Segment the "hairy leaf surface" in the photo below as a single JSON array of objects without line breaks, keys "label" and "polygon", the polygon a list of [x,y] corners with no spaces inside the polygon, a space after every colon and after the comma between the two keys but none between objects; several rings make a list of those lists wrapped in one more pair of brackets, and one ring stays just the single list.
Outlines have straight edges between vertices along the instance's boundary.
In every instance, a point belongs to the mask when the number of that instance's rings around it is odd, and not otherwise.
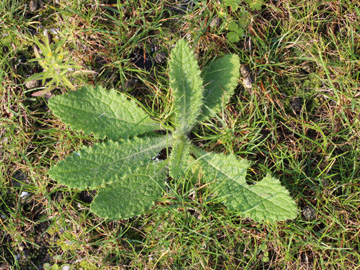
[{"label": "hairy leaf surface", "polygon": [[49,172],[50,177],[67,186],[81,189],[90,188],[96,188],[116,181],[125,174],[130,173],[140,167],[150,163],[152,158],[162,149],[168,146],[169,142],[167,135],[155,138],[138,138],[121,140],[118,142],[109,141],[105,143],[100,143],[91,148],[85,147],[78,152],[75,152],[64,160],[59,162],[56,166],[51,168]]},{"label": "hairy leaf surface", "polygon": [[122,94],[118,94],[113,90],[108,91],[99,86],[95,88],[91,87],[82,87],[80,90],[51,98],[49,102],[49,106],[55,115],[59,116],[63,122],[68,123],[75,130],[82,130],[86,134],[93,133],[96,138],[103,138],[106,136],[113,140],[130,137],[154,130],[160,129],[160,124],[154,121],[132,100],[128,100],[126,96]]},{"label": "hairy leaf surface", "polygon": [[178,132],[185,134],[189,132],[196,122],[196,120],[201,111],[203,87],[203,81],[201,77],[201,73],[195,57],[185,41],[180,39],[171,53],[171,58],[169,63],[170,67],[169,76],[170,74],[170,86],[172,89],[174,98],[175,122]]},{"label": "hairy leaf surface", "polygon": [[175,179],[180,177],[183,176],[186,169],[188,165],[188,161],[190,152],[190,143],[184,135],[183,138],[174,142],[170,158],[169,171],[171,177]]},{"label": "hairy leaf surface", "polygon": [[261,181],[254,185],[248,185],[246,182],[246,172],[249,166],[249,162],[245,160],[239,160],[233,155],[227,155],[210,153],[206,153],[199,149],[192,148],[193,152],[199,159],[198,161],[207,180],[211,185],[218,197],[230,210],[238,212],[245,216],[253,219],[259,223],[263,220],[271,222],[295,218],[297,215],[297,211],[295,203],[290,196],[288,191],[282,186],[279,180],[268,175]]},{"label": "hairy leaf surface", "polygon": [[204,105],[202,109],[202,113],[199,118],[200,122],[206,120],[213,116],[217,113],[221,111],[229,101],[231,96],[234,94],[234,90],[238,84],[238,80],[240,76],[240,61],[238,56],[233,54],[234,55],[227,55],[215,61],[203,69],[202,76],[204,80],[204,85],[205,89],[204,94]]},{"label": "hairy leaf surface", "polygon": [[133,173],[123,177],[117,182],[100,189],[97,195],[91,205],[91,210],[96,214],[103,218],[118,219],[127,218],[142,214],[152,206],[155,200],[159,199],[163,193],[166,176],[166,170],[163,169],[163,162],[153,162],[146,167],[140,168]]},{"label": "hairy leaf surface", "polygon": [[[285,188],[281,186],[279,180],[268,175],[256,185],[247,185],[246,180],[246,172],[249,167],[249,161],[239,160],[233,155],[228,155],[207,153],[191,145],[188,134],[198,121],[208,119],[221,111],[233,94],[240,75],[239,57],[235,55],[225,56],[213,62],[201,72],[195,58],[186,41],[180,40],[171,53],[169,76],[174,100],[175,128],[168,126],[174,133],[170,136],[157,136],[154,131],[162,127],[155,121],[133,101],[129,100],[125,95],[117,94],[114,90],[108,91],[100,87],[84,87],[78,91],[55,97],[50,100],[49,105],[53,112],[74,129],[81,130],[86,134],[93,133],[96,138],[108,138],[108,142],[95,144],[94,147],[84,147],[50,169],[49,174],[51,178],[72,188],[85,189],[85,188],[98,189],[98,194],[91,205],[91,210],[102,217],[113,219],[127,218],[141,214],[151,207],[156,199],[162,195],[166,173],[165,167],[169,164],[169,175],[174,178],[180,178],[187,169],[195,175],[189,181],[204,184],[212,188],[220,200],[231,210],[258,221],[274,221],[295,218],[297,214],[296,205]],[[169,162],[154,162],[153,158],[163,149],[173,147]],[[189,152],[197,156],[197,161]],[[136,137],[142,133],[142,138]]]}]

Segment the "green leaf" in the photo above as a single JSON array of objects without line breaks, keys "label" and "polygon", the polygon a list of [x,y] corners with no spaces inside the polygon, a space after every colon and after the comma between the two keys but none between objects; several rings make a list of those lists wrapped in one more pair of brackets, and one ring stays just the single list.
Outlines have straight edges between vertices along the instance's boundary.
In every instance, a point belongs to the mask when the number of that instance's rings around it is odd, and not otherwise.
[{"label": "green leaf", "polygon": [[36,57],[37,58],[30,61],[38,61],[38,62],[42,68],[46,70],[48,67],[48,65],[46,65],[45,58],[41,58],[41,57],[37,48],[36,47],[35,45],[34,48],[34,53]]},{"label": "green leaf", "polygon": [[244,10],[243,9],[239,15],[239,19],[240,18],[242,19],[238,21],[243,29],[244,28],[245,28],[250,24],[251,20],[251,15],[248,11]]},{"label": "green leaf", "polygon": [[72,90],[75,91],[76,89],[69,80],[65,77],[64,77],[61,79],[63,84],[68,87]]},{"label": "green leaf", "polygon": [[244,31],[240,26],[235,32],[237,33],[239,37],[242,37],[244,35]]},{"label": "green leaf", "polygon": [[55,115],[59,116],[63,122],[68,123],[74,130],[82,130],[86,134],[94,133],[95,138],[103,138],[106,136],[113,140],[129,137],[151,131],[160,129],[160,124],[154,121],[132,100],[128,100],[126,96],[122,94],[118,94],[113,90],[108,91],[101,87],[83,87],[80,90],[51,98],[49,102],[49,106]]},{"label": "green leaf", "polygon": [[237,33],[233,32],[228,32],[226,35],[227,38],[229,42],[234,43],[238,42],[240,39],[239,35]]},{"label": "green leaf", "polygon": [[225,2],[224,2],[226,6],[230,6],[235,11],[238,9],[240,4],[241,4],[241,0],[225,0]]},{"label": "green leaf", "polygon": [[200,121],[204,121],[213,116],[217,113],[221,111],[234,93],[234,90],[238,84],[238,80],[240,76],[240,61],[238,56],[233,54],[234,55],[227,55],[215,61],[206,67],[205,68],[202,73],[204,80],[205,89],[204,94],[204,106],[202,109],[202,114],[200,117]]},{"label": "green leaf", "polygon": [[297,214],[296,204],[290,196],[288,191],[282,186],[279,180],[268,175],[261,181],[254,185],[248,185],[246,182],[246,172],[250,165],[247,160],[239,160],[233,155],[227,155],[210,153],[206,153],[201,150],[194,147],[193,152],[199,159],[198,161],[207,180],[212,183],[211,186],[214,190],[220,200],[232,211],[239,212],[243,215],[251,218],[258,222],[265,221],[273,222],[283,220],[296,218]]},{"label": "green leaf", "polygon": [[43,72],[39,73],[36,73],[28,78],[28,79],[25,80],[24,83],[28,82],[32,80],[36,80],[42,78],[43,76]]},{"label": "green leaf", "polygon": [[170,176],[175,179],[176,179],[184,175],[185,171],[188,166],[188,161],[190,152],[189,147],[190,149],[190,143],[186,136],[181,136],[182,138],[178,140],[175,140],[172,150],[170,158],[169,171]]},{"label": "green leaf", "polygon": [[131,174],[124,176],[117,182],[100,189],[97,195],[91,205],[91,211],[103,218],[118,219],[127,218],[142,214],[152,206],[155,200],[159,199],[163,194],[165,179],[166,181],[166,170],[163,169],[163,162],[157,164],[155,162],[145,167],[140,169]]},{"label": "green leaf", "polygon": [[262,0],[245,0],[245,2],[249,4],[250,9],[255,10],[255,9],[257,10],[261,10],[261,8],[264,3],[264,1]]},{"label": "green leaf", "polygon": [[255,0],[249,5],[252,10],[259,10],[257,11],[261,10],[262,5],[264,4],[262,0]]},{"label": "green leaf", "polygon": [[83,189],[88,188],[96,188],[117,181],[119,178],[132,171],[151,162],[151,159],[161,150],[170,145],[169,136],[162,136],[151,138],[137,138],[121,140],[118,142],[109,141],[105,143],[101,143],[97,144],[93,147],[83,147],[80,152],[75,152],[64,160],[59,162],[56,166],[51,168],[49,172],[50,177],[62,184],[75,188]]},{"label": "green leaf", "polygon": [[227,27],[228,30],[231,31],[235,32],[237,31],[239,27],[237,23],[234,21],[233,21],[229,23]]},{"label": "green leaf", "polygon": [[197,117],[200,113],[200,109],[202,105],[203,81],[200,75],[201,73],[195,57],[187,44],[185,40],[180,40],[171,52],[171,58],[169,63],[170,67],[169,76],[170,74],[170,85],[173,91],[175,114],[176,117],[175,122],[177,129],[180,133],[185,134],[189,132],[196,122]]}]

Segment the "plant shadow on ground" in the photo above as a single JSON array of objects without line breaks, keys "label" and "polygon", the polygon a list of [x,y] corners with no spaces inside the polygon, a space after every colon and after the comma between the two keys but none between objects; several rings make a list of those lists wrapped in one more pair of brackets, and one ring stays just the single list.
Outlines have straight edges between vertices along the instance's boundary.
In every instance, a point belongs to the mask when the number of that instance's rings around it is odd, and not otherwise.
[{"label": "plant shadow on ground", "polygon": [[[270,1],[259,11],[249,11],[252,18],[242,39],[234,44],[226,41],[226,21],[213,28],[210,23],[224,7],[216,1],[207,4],[197,0],[184,14],[169,8],[177,3],[163,1],[138,1],[128,4],[123,1],[100,1],[95,5],[82,0],[64,7],[48,1],[33,12],[23,11],[28,1],[2,1],[0,11],[4,22],[0,28],[5,35],[0,44],[1,107],[0,154],[1,229],[0,269],[38,269],[46,263],[59,266],[68,264],[75,268],[94,269],[148,268],[154,269],[356,269],[359,264],[359,136],[359,50],[359,5],[350,1],[342,0],[311,5],[306,1]],[[32,72],[39,72],[38,67],[26,61],[33,58],[31,34],[41,35],[44,28],[59,28],[67,40],[66,45],[75,61],[98,72],[97,76],[80,78],[76,84],[98,84],[131,94],[141,101],[153,116],[171,117],[166,62],[158,63],[155,58],[158,51],[167,54],[180,37],[188,37],[202,66],[215,56],[231,52],[239,55],[242,62],[248,64],[255,81],[251,89],[240,86],[225,110],[215,118],[194,130],[191,136],[194,142],[208,150],[235,154],[253,161],[248,178],[249,183],[260,180],[268,171],[279,177],[303,211],[296,220],[275,224],[258,224],[230,213],[214,200],[197,179],[185,179],[179,184],[169,182],[166,196],[148,213],[128,220],[104,221],[89,213],[88,204],[80,200],[80,194],[58,185],[46,176],[48,167],[83,145],[92,145],[96,140],[71,130],[53,117],[46,105],[46,99],[31,97],[32,90],[22,84]],[[145,70],[133,57],[148,52],[153,67]],[[227,13],[238,19],[229,7]],[[34,22],[44,24],[37,30]],[[62,88],[53,93],[61,94]]]}]

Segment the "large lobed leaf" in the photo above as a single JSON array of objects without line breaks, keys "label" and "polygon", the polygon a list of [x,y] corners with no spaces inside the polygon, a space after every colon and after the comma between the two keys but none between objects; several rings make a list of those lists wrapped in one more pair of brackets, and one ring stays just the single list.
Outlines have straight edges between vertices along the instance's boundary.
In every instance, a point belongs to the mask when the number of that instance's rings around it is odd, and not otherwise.
[{"label": "large lobed leaf", "polygon": [[155,130],[160,129],[160,124],[154,121],[132,100],[128,100],[126,96],[122,94],[118,94],[113,90],[108,91],[99,86],[94,88],[89,86],[80,88],[77,92],[72,92],[62,95],[56,96],[50,99],[49,106],[55,115],[59,116],[63,122],[68,123],[75,130],[83,130],[85,134],[93,133],[96,138],[103,138],[106,136],[112,140],[116,140],[120,138],[125,138]]},{"label": "large lobed leaf", "polygon": [[238,84],[238,80],[240,76],[240,61],[238,56],[233,54],[234,55],[227,55],[215,61],[203,69],[202,76],[204,80],[204,104],[202,109],[202,113],[199,118],[200,121],[206,120],[211,117],[212,117],[222,109],[228,102],[230,98],[234,93],[234,90]]},{"label": "large lobed leaf", "polygon": [[243,215],[251,218],[258,222],[265,221],[272,222],[295,218],[297,214],[296,204],[290,196],[288,191],[282,186],[279,180],[268,175],[261,181],[254,185],[248,185],[246,182],[246,172],[249,166],[249,162],[245,160],[239,160],[233,155],[228,155],[208,153],[194,147],[193,152],[199,159],[198,161],[207,180],[212,183],[212,187],[217,195],[228,208],[233,211],[239,212]]},{"label": "large lobed leaf", "polygon": [[135,171],[140,167],[150,163],[152,158],[162,149],[169,146],[169,136],[162,136],[153,138],[138,138],[121,140],[118,142],[109,141],[105,143],[100,143],[91,148],[85,147],[79,152],[75,152],[64,160],[59,162],[56,166],[51,168],[49,172],[50,177],[62,184],[75,188],[84,189],[88,187],[94,188],[115,182],[121,177],[128,173]]},{"label": "large lobed leaf", "polygon": [[97,195],[91,205],[91,210],[96,214],[103,218],[118,219],[127,218],[142,214],[152,206],[155,200],[159,199],[163,193],[166,176],[166,170],[163,169],[163,162],[153,162],[153,163],[144,168],[140,168],[133,173],[123,177],[117,182],[100,189]]},{"label": "large lobed leaf", "polygon": [[171,52],[171,58],[169,63],[170,67],[169,73],[170,77],[170,86],[173,90],[175,114],[176,117],[175,122],[177,129],[180,133],[185,134],[189,132],[196,122],[196,120],[201,111],[203,92],[203,81],[201,77],[201,72],[195,57],[187,44],[186,40],[180,40]]}]

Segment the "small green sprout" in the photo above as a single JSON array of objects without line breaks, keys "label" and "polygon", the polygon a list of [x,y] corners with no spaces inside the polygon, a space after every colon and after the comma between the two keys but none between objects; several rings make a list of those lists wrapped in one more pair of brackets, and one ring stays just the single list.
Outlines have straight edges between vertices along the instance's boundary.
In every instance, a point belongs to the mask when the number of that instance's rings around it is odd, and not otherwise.
[{"label": "small green sprout", "polygon": [[[36,92],[31,95],[34,96],[41,96],[48,92],[50,92],[61,85],[71,90],[75,91],[76,89],[74,85],[70,81],[67,77],[72,76],[91,74],[95,74],[96,72],[89,70],[82,70],[82,66],[79,65],[74,62],[68,57],[69,53],[64,51],[63,47],[65,40],[56,43],[51,46],[48,38],[46,35],[45,40],[45,44],[42,44],[35,36],[34,39],[35,44],[34,49],[35,59],[30,60],[30,62],[38,62],[43,69],[43,72],[37,73],[29,77],[25,82],[28,82],[34,80],[41,80],[43,85],[45,86],[45,89]],[[41,54],[45,57],[43,59],[40,54]]]},{"label": "small green sprout", "polygon": [[240,26],[239,26],[237,22],[234,21],[228,24],[227,28],[229,31],[226,36],[229,42],[234,43],[238,42],[243,35],[244,35],[244,31],[242,27]]}]

